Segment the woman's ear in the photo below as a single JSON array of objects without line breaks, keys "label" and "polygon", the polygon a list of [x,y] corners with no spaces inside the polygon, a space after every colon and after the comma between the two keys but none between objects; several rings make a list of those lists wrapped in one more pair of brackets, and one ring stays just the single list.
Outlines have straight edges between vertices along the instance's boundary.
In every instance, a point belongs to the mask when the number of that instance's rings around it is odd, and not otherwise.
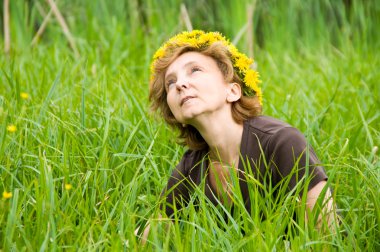
[{"label": "woman's ear", "polygon": [[226,98],[227,102],[231,103],[236,101],[240,99],[242,94],[242,90],[240,85],[238,83],[234,82],[235,83],[230,83],[228,86],[227,92],[227,96]]}]

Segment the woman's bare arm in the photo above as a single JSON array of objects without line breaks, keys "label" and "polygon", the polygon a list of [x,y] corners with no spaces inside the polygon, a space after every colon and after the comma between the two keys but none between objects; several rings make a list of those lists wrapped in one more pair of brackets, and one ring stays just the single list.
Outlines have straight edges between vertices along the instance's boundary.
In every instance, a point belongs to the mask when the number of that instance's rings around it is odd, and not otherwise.
[{"label": "woman's bare arm", "polygon": [[[327,189],[324,196],[323,201],[321,206],[322,208],[318,217],[318,218],[316,226],[319,230],[321,228],[323,223],[326,222],[330,230],[332,231],[335,227],[337,223],[337,218],[335,206],[332,196],[331,191],[328,187]],[[306,204],[310,211],[311,212],[314,208],[320,195],[320,194],[324,192],[324,189],[327,183],[326,181],[321,181],[310,190],[307,194],[307,199]]]},{"label": "woman's bare arm", "polygon": [[[144,245],[145,245],[150,231],[150,224],[149,219],[147,223],[147,224],[144,229],[140,237],[138,233],[138,232],[141,227],[136,228],[134,232],[135,236],[136,236],[141,239],[141,244]],[[162,215],[160,214],[159,213],[158,220],[162,220]]]}]

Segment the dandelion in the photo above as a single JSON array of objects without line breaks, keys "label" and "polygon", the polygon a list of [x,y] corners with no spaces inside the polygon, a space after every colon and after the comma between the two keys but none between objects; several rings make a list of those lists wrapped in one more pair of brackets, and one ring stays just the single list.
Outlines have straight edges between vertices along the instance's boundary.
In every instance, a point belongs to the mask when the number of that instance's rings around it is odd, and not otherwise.
[{"label": "dandelion", "polygon": [[72,189],[72,185],[68,183],[64,183],[66,184],[64,186],[66,190],[71,190]]},{"label": "dandelion", "polygon": [[10,199],[12,196],[12,192],[10,192],[4,191],[2,197],[3,195],[3,199]]},{"label": "dandelion", "polygon": [[21,92],[20,95],[21,98],[25,100],[29,99],[29,97],[30,97],[28,93],[24,92]]},{"label": "dandelion", "polygon": [[11,124],[7,126],[7,131],[11,133],[13,133],[17,131],[17,129],[15,125]]},{"label": "dandelion", "polygon": [[236,61],[234,65],[234,66],[238,67],[239,70],[243,72],[247,71],[252,63],[253,63],[253,60],[249,58],[243,56],[241,57],[237,57]]},{"label": "dandelion", "polygon": [[258,72],[255,71],[250,69],[250,70],[247,71],[245,77],[244,76],[244,80],[246,84],[246,85],[256,92],[258,92],[259,89],[258,84],[261,83]]},{"label": "dandelion", "polygon": [[155,59],[163,57],[165,54],[165,48],[163,47],[161,48],[159,48],[154,55],[153,59],[154,58]]}]

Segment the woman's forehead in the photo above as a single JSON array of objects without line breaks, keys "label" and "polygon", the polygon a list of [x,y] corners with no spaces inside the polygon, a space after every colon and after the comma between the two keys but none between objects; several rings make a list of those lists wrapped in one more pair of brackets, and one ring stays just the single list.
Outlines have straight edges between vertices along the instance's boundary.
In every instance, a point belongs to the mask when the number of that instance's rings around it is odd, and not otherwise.
[{"label": "woman's forehead", "polygon": [[201,53],[193,51],[189,52],[187,52],[182,54],[175,59],[169,66],[167,69],[165,76],[166,76],[180,69],[182,69],[192,65],[197,64],[206,65],[212,67],[212,66],[216,66],[216,62],[215,61],[212,57],[204,55]]}]

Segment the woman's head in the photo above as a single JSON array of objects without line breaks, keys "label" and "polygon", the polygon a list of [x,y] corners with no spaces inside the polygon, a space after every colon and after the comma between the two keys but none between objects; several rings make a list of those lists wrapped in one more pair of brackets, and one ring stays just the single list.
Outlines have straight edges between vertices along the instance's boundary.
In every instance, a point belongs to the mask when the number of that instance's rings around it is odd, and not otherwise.
[{"label": "woman's head", "polygon": [[150,91],[149,98],[151,102],[151,108],[154,110],[159,110],[166,122],[171,126],[180,129],[180,138],[184,140],[183,143],[187,145],[192,149],[199,149],[205,147],[206,143],[195,128],[191,126],[183,127],[182,123],[178,122],[169,107],[167,100],[167,90],[165,87],[165,76],[168,69],[177,58],[188,52],[197,52],[214,60],[222,75],[226,83],[235,83],[239,85],[242,91],[242,96],[236,101],[231,104],[231,110],[233,118],[236,122],[241,123],[250,117],[260,114],[261,110],[261,89],[257,86],[260,82],[258,79],[258,73],[249,67],[254,62],[245,55],[238,52],[237,49],[218,33],[213,32],[207,33],[200,31],[182,32],[167,41],[155,54],[151,67]]}]

